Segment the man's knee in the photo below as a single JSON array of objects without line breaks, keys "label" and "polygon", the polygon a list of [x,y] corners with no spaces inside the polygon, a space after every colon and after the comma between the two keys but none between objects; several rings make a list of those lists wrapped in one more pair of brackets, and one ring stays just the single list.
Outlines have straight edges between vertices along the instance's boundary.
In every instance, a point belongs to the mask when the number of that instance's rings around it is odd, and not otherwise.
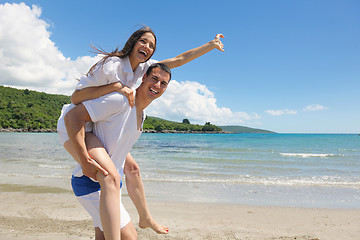
[{"label": "man's knee", "polygon": [[135,228],[133,224],[131,222],[123,228],[121,230],[121,239],[124,240],[137,240],[137,233]]},{"label": "man's knee", "polygon": [[95,228],[95,240],[105,240],[104,234],[103,233],[100,228],[96,227]]},{"label": "man's knee", "polygon": [[124,174],[127,176],[131,176],[135,175],[139,176],[140,174],[140,167],[137,165],[126,165],[124,168]]},{"label": "man's knee", "polygon": [[140,168],[136,161],[134,159],[129,153],[126,158],[124,169],[124,171],[125,175],[129,176],[133,176],[135,175],[140,176]]},{"label": "man's knee", "polygon": [[124,240],[137,240],[137,234],[135,230],[135,233],[131,234],[127,234],[123,235],[123,233],[121,239]]}]

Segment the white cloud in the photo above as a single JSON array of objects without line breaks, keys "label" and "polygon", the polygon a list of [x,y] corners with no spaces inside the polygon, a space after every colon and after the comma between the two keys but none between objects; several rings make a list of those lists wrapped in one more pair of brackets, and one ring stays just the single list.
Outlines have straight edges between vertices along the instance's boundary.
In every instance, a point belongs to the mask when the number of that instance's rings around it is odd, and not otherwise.
[{"label": "white cloud", "polygon": [[[71,94],[77,83],[76,79],[86,72],[99,59],[96,57],[85,56],[72,60],[64,56],[51,39],[50,24],[40,18],[42,11],[40,7],[33,5],[29,7],[25,3],[15,4],[0,4],[0,85],[4,85],[19,88],[25,88],[50,93]],[[219,125],[228,125],[232,124],[237,125],[251,122],[260,119],[259,115],[255,113],[250,114],[243,112],[232,112],[229,108],[217,106],[214,95],[207,87],[196,82],[179,82],[172,80],[164,96],[151,104],[147,111],[149,115],[160,117],[171,120],[180,121],[184,118],[188,118],[193,123],[203,124],[209,122]]]},{"label": "white cloud", "polygon": [[275,116],[286,115],[284,114],[289,115],[297,114],[297,111],[293,110],[285,109],[281,110],[266,110],[265,112],[271,115]]},{"label": "white cloud", "polygon": [[[273,116],[289,115],[298,114],[298,111],[294,110],[285,109],[281,110],[266,110],[265,112]],[[317,104],[311,104],[313,105],[309,105],[304,108],[303,111],[319,111],[325,110],[329,109],[321,105]]]},{"label": "white cloud", "polygon": [[327,110],[328,108],[318,104],[311,104],[313,105],[309,105],[304,108],[303,111],[318,111]]},{"label": "white cloud", "polygon": [[259,115],[255,113],[250,114],[243,112],[233,112],[228,108],[217,106],[214,95],[207,87],[196,82],[187,81],[185,82],[178,82],[175,80],[171,80],[168,88],[162,97],[153,102],[147,109],[147,114],[149,115],[176,121],[180,121],[184,118],[188,118],[193,123],[203,124],[206,122],[210,122],[219,125],[228,125],[232,124],[237,125],[246,123],[251,120],[260,119]]},{"label": "white cloud", "polygon": [[62,54],[50,39],[49,24],[40,18],[42,11],[40,7],[33,5],[31,8],[23,3],[15,4],[0,4],[0,84],[20,88],[25,88],[52,93],[57,93],[70,94],[76,86],[76,79],[86,72],[96,59],[88,56],[80,57],[75,60],[71,60]]}]

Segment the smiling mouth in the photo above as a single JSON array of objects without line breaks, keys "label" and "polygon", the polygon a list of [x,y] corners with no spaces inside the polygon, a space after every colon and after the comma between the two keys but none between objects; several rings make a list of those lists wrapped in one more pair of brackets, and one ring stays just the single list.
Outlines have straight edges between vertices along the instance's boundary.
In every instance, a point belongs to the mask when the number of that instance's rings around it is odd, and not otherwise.
[{"label": "smiling mouth", "polygon": [[149,89],[151,93],[156,94],[160,93],[159,92],[151,88]]},{"label": "smiling mouth", "polygon": [[144,51],[143,50],[139,50],[139,53],[145,56],[146,58],[148,54]]}]

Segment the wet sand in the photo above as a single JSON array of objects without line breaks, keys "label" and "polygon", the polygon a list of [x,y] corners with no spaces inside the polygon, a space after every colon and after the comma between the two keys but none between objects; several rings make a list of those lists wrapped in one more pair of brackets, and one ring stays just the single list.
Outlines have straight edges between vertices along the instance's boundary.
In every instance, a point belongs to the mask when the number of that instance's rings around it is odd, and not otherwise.
[{"label": "wet sand", "polygon": [[[169,226],[171,232],[167,235],[159,235],[149,229],[141,229],[136,226],[138,218],[135,209],[127,196],[123,196],[123,203],[128,210],[137,229],[139,239],[147,239],[151,240],[162,239],[230,239],[237,239],[288,240],[292,239],[301,240],[319,239],[323,240],[340,239],[355,240],[360,239],[360,209],[326,209],[254,206],[219,204],[189,203],[179,202],[149,202],[149,207],[154,218],[161,224]],[[53,239],[61,240],[76,239],[93,239],[93,229],[91,219],[70,192],[50,193],[33,193],[25,191],[2,192],[0,194],[0,239],[4,240]]]}]

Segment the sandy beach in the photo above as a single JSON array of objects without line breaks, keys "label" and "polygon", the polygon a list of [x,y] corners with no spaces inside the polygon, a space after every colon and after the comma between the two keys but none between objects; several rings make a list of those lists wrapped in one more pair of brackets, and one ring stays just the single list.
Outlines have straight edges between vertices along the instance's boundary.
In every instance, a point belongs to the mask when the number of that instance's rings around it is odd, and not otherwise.
[{"label": "sandy beach", "polygon": [[[158,235],[151,230],[137,228],[139,239],[227,239],[257,239],[272,240],[276,239],[287,240],[293,239],[300,240],[318,239],[323,240],[339,239],[354,240],[360,239],[360,209],[322,209],[254,206],[194,203],[160,202],[149,202],[150,209],[155,219],[160,223],[170,227],[170,233],[166,235]],[[70,192],[54,193],[33,193],[25,191],[21,192],[0,192],[0,239],[4,240],[53,239],[61,240],[70,239],[93,239],[93,229],[91,219],[78,203],[75,198]],[[137,213],[126,195],[123,200],[134,222],[137,227]]]}]

